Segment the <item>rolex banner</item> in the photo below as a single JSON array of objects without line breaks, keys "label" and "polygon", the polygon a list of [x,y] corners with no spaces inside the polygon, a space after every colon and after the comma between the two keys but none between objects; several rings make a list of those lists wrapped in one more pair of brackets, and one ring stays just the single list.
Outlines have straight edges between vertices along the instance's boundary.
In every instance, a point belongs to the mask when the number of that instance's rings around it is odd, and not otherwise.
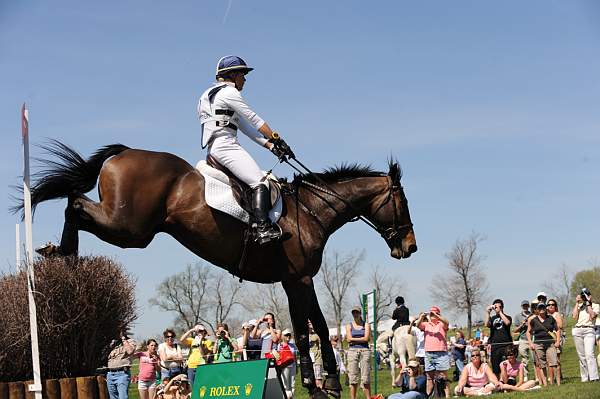
[{"label": "rolex banner", "polygon": [[285,399],[282,383],[273,364],[268,359],[223,363],[197,366],[192,395],[192,399],[226,398],[261,399]]}]

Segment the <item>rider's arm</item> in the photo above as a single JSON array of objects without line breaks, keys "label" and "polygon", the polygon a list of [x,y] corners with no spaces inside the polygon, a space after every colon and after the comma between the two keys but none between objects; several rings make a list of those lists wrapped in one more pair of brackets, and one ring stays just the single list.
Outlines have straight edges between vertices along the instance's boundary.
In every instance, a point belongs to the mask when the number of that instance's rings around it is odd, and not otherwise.
[{"label": "rider's arm", "polygon": [[[268,148],[269,148],[273,145],[270,143],[268,143],[268,139],[261,133],[244,119],[242,118],[238,121],[238,126],[241,132],[243,133],[253,141],[262,146]],[[267,124],[265,123],[263,126]]]}]

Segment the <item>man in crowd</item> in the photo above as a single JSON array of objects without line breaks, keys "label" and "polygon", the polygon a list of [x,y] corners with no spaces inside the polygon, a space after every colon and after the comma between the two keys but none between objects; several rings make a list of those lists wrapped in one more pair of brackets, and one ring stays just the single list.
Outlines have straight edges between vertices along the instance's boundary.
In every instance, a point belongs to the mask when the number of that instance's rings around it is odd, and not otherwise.
[{"label": "man in crowd", "polygon": [[490,337],[488,341],[491,346],[490,359],[492,370],[496,376],[500,376],[500,363],[502,362],[506,347],[512,345],[512,337],[510,328],[513,320],[503,312],[504,305],[502,299],[495,299],[492,304],[493,305],[488,306],[485,318],[485,324],[490,330]]},{"label": "man in crowd", "polygon": [[521,312],[513,317],[514,325],[513,333],[518,334],[517,339],[519,343],[518,347],[518,351],[521,358],[521,362],[523,365],[524,377],[524,381],[528,381],[528,374],[527,367],[530,355],[530,351],[526,335],[528,318],[532,315],[529,309],[529,301],[523,300],[521,303]]},{"label": "man in crowd", "polygon": [[109,354],[108,359],[107,387],[110,399],[128,399],[128,390],[131,378],[130,370],[131,366],[131,358],[135,351],[136,345],[135,341],[129,338],[127,333],[122,333],[119,340],[115,340],[111,343],[113,348]]}]

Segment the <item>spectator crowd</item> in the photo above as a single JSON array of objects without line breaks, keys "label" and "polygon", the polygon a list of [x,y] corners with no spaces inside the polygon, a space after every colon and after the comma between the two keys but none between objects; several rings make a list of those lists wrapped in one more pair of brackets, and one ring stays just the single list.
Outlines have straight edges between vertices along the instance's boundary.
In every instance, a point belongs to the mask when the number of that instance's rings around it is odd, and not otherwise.
[{"label": "spectator crowd", "polygon": [[[486,309],[483,326],[489,330],[489,336],[479,326],[468,340],[460,329],[449,335],[449,322],[436,305],[412,318],[402,296],[397,298],[393,318],[395,322],[390,332],[378,338],[379,359],[389,359],[392,372],[392,384],[399,391],[390,395],[389,399],[423,399],[433,394],[440,397],[489,395],[498,392],[535,390],[562,382],[561,355],[565,339],[566,316],[573,318],[572,336],[579,360],[580,376],[582,382],[599,381],[596,347],[600,345],[600,305],[594,302],[588,289],[583,289],[577,296],[570,316],[559,314],[557,301],[540,291],[532,301],[522,300],[519,313],[511,316],[507,313],[502,299],[495,299]],[[288,398],[293,398],[297,365],[297,352],[291,329],[278,329],[274,313],[266,313],[261,317],[242,323],[240,336],[233,337],[227,324],[218,324],[213,337],[202,324],[197,325],[178,336],[173,329],[165,329],[161,343],[149,338],[140,347],[125,333],[113,342],[107,365],[107,383],[111,399],[126,399],[131,381],[136,382],[141,399],[190,398],[192,386],[203,364],[273,358]],[[345,379],[352,399],[359,397],[371,398],[370,380],[373,354],[371,325],[365,321],[360,306],[351,309],[352,320],[343,329],[344,334],[328,337],[333,347],[339,374]],[[317,387],[322,387],[324,376],[321,341],[309,322],[309,347]],[[136,359],[140,362],[138,375],[131,377],[131,363]],[[458,382],[451,393],[449,379]],[[396,366],[400,368],[400,373],[395,375]],[[342,346],[342,338],[347,345]]]}]

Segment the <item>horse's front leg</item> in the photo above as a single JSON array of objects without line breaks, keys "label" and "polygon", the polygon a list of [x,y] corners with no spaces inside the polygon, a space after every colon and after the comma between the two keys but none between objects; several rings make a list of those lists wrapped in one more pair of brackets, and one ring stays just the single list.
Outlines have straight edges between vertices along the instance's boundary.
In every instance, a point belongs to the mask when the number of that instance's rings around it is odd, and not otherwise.
[{"label": "horse's front leg", "polygon": [[316,332],[319,336],[321,343],[321,349],[324,369],[327,374],[327,376],[323,384],[323,389],[333,396],[337,398],[341,396],[342,387],[339,381],[339,377],[337,369],[337,364],[332,346],[329,337],[329,330],[326,322],[318,302],[314,286],[311,281],[310,289],[312,297],[309,318]]},{"label": "horse's front leg", "polygon": [[312,296],[311,292],[314,293],[312,286],[312,279],[308,276],[300,280],[282,282],[283,287],[287,295],[291,319],[293,325],[296,341],[300,356],[300,369],[302,381],[302,385],[309,390],[311,399],[328,399],[327,394],[316,386],[313,365],[309,353],[308,320],[311,306]]}]

